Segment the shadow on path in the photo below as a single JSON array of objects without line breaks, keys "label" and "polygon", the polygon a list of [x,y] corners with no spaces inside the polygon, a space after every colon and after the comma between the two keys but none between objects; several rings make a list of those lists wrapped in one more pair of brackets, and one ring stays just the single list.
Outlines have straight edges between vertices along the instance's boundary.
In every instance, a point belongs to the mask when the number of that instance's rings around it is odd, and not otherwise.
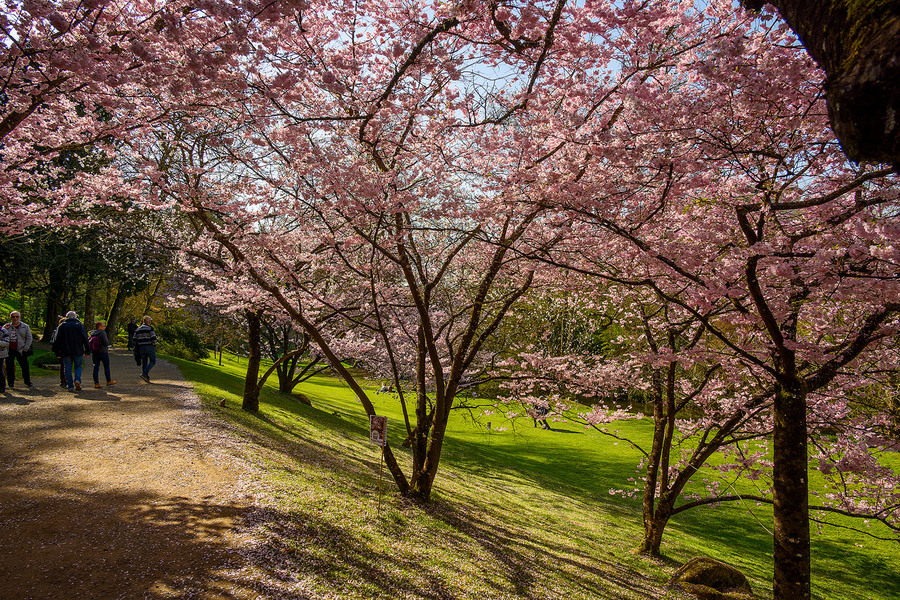
[{"label": "shadow on path", "polygon": [[115,386],[93,388],[89,359],[85,364],[82,392],[70,393],[59,387],[56,375],[36,379],[34,388],[15,389],[0,396],[0,599],[99,598],[179,598],[230,599],[258,598],[267,592],[239,552],[238,532],[251,508],[239,492],[239,474],[220,449],[221,432],[209,431],[196,418],[196,399],[173,365],[160,361],[152,373],[158,383],[148,385],[140,381],[130,353],[120,349],[110,353]]}]

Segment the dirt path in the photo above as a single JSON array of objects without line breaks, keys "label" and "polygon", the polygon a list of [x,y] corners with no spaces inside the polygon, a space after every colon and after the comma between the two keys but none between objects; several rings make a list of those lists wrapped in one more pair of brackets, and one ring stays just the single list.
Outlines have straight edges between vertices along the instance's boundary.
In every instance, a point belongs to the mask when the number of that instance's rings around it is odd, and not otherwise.
[{"label": "dirt path", "polygon": [[234,455],[235,438],[215,425],[199,408],[199,401],[172,365],[160,360],[151,374],[154,384],[143,384],[129,352],[114,349],[111,358],[115,386],[93,389],[90,358],[85,360],[84,391],[72,394],[59,387],[57,378],[36,379],[34,388],[25,388],[19,378],[16,388],[0,395],[0,599],[98,598],[259,598],[238,549],[241,543],[237,531],[253,503],[245,483],[247,470]]}]

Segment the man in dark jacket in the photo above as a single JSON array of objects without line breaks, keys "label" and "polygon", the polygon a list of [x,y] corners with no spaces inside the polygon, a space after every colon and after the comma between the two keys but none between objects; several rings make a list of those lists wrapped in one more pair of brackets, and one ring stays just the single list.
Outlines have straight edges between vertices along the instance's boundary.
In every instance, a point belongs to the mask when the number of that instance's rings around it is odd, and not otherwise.
[{"label": "man in dark jacket", "polygon": [[131,318],[127,326],[127,334],[128,336],[127,347],[130,351],[133,346],[133,340],[135,331],[138,327],[136,323],[134,318]]},{"label": "man in dark jacket", "polygon": [[59,325],[51,348],[55,354],[62,358],[65,375],[66,387],[69,391],[81,390],[81,379],[83,360],[84,356],[90,355],[90,350],[87,332],[74,311],[69,311],[66,315],[66,320]]},{"label": "man in dark jacket", "polygon": [[156,360],[156,347],[157,339],[155,331],[152,326],[152,318],[145,315],[142,319],[142,325],[136,329],[133,339],[136,358],[140,357],[142,370],[141,379],[150,384],[149,372],[155,364]]}]

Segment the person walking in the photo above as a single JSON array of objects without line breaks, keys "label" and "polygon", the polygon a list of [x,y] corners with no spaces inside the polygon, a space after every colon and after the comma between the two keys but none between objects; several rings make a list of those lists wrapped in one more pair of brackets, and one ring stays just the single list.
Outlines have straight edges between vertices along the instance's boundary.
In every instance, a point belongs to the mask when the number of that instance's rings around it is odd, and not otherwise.
[{"label": "person walking", "polygon": [[[62,356],[57,356],[59,367],[59,371],[60,387],[65,388],[66,386],[65,372],[63,362]],[[66,316],[60,316],[56,327],[51,335],[50,342],[52,347],[57,335],[60,325],[66,320]]]},{"label": "person walking", "polygon": [[542,404],[536,404],[533,408],[533,419],[535,428],[540,422],[542,429],[548,430],[551,429],[547,421],[547,415],[550,413],[549,400],[546,406]]},{"label": "person walking", "polygon": [[4,372],[4,364],[9,352],[8,345],[9,347],[9,335],[5,328],[0,328],[0,393],[5,393],[6,389],[6,378]]},{"label": "person walking", "polygon": [[69,311],[66,315],[66,320],[58,326],[52,346],[53,353],[62,358],[65,375],[66,387],[69,391],[81,390],[81,380],[83,357],[91,354],[86,330],[74,311]]},{"label": "person walking", "polygon": [[106,323],[98,320],[95,324],[95,329],[90,332],[89,337],[89,348],[90,346],[93,365],[93,379],[95,388],[103,388],[99,381],[99,369],[102,362],[105,376],[107,387],[117,383],[111,378],[110,367],[110,362],[108,350],[111,346],[106,331]]},{"label": "person walking", "polygon": [[131,350],[133,346],[133,340],[135,331],[138,327],[136,323],[134,318],[131,318],[127,326],[127,334],[128,338],[127,345],[127,349]]},{"label": "person walking", "polygon": [[136,329],[133,338],[133,343],[135,350],[135,355],[140,358],[142,371],[140,377],[147,383],[151,382],[149,375],[150,371],[156,363],[156,348],[157,338],[156,333],[151,324],[153,319],[147,315],[142,318],[142,325]]},{"label": "person walking", "polygon": [[9,338],[8,355],[5,359],[6,373],[6,380],[10,388],[14,388],[15,376],[15,362],[19,363],[22,373],[22,378],[25,386],[32,387],[28,359],[32,352],[33,337],[29,326],[23,322],[18,311],[11,311],[10,316],[10,322],[2,326],[7,333]]}]

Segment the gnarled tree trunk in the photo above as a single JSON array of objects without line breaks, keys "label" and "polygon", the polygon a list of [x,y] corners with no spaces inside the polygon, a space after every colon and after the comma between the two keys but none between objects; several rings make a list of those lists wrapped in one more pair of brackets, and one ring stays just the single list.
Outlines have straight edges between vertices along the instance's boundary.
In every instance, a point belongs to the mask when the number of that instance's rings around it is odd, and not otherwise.
[{"label": "gnarled tree trunk", "polygon": [[[900,3],[890,0],[857,1],[853,0],[769,0],[797,34],[812,57],[827,74],[825,89],[831,126],[850,160],[890,163],[900,171]],[[760,0],[744,0],[745,7],[760,9],[767,2]]]}]

